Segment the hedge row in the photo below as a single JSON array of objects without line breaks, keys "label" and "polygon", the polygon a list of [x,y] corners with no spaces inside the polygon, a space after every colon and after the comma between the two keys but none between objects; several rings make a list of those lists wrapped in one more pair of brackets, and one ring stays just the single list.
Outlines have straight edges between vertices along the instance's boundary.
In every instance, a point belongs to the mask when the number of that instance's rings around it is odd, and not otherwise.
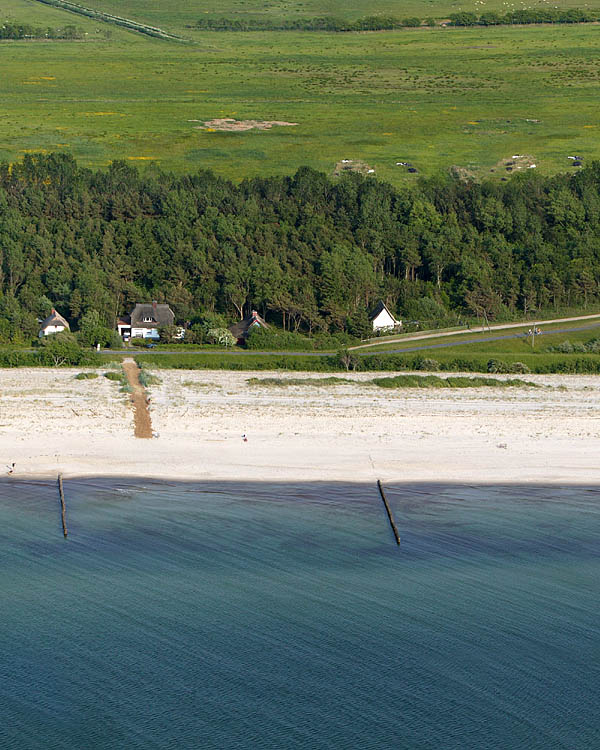
[{"label": "hedge row", "polygon": [[36,351],[16,350],[10,350],[0,351],[0,368],[31,367],[64,367],[81,366],[96,367],[107,361],[107,357],[102,357],[93,352],[87,352],[83,351],[76,356],[64,358],[64,361],[60,361],[51,355],[44,349],[40,349]]},{"label": "hedge row", "polygon": [[[135,356],[139,366],[166,369],[218,369],[242,371],[260,370],[278,370],[324,372],[337,372],[349,369],[363,371],[422,371],[426,369],[450,372],[513,372],[547,374],[555,373],[566,374],[600,374],[600,355],[586,355],[575,357],[541,354],[508,358],[504,361],[484,354],[478,355],[449,357],[443,361],[429,360],[419,355],[386,354],[382,353],[370,356],[357,356],[343,357],[339,355],[315,356],[265,355],[219,355],[197,354],[165,355],[148,353]],[[430,365],[425,369],[424,364]]]}]

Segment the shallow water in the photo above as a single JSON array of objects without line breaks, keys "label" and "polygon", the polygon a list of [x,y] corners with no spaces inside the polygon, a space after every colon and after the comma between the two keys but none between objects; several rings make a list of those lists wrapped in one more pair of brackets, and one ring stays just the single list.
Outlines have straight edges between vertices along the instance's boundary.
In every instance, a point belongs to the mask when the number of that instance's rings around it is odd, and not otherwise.
[{"label": "shallow water", "polygon": [[375,486],[320,484],[291,485],[189,484],[92,480],[66,482],[69,539],[62,539],[56,484],[18,481],[0,483],[0,645],[0,748],[211,748],[281,748],[534,749],[600,747],[600,626],[598,622],[600,591],[600,488],[499,487],[399,485],[387,489],[403,540],[397,549]]}]

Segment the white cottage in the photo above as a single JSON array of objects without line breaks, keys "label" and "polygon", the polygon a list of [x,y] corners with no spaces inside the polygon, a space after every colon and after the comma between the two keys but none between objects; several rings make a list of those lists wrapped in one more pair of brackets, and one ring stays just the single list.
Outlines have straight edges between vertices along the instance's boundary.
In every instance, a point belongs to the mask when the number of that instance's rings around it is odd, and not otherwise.
[{"label": "white cottage", "polygon": [[50,315],[46,319],[41,322],[40,326],[39,337],[42,337],[60,332],[65,330],[69,331],[70,329],[69,323],[53,308]]},{"label": "white cottage", "polygon": [[372,323],[374,332],[380,332],[391,331],[401,326],[402,322],[395,319],[383,301],[380,301],[370,315],[370,319]]}]

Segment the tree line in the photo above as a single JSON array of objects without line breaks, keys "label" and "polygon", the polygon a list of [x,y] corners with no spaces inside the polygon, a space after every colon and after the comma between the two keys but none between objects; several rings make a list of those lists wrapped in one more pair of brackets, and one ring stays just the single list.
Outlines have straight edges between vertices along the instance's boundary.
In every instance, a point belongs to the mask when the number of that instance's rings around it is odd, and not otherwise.
[{"label": "tree line", "polygon": [[491,11],[487,11],[479,15],[472,12],[459,12],[449,16],[452,26],[477,26],[547,24],[567,24],[595,22],[600,20],[600,15],[599,11],[586,10],[573,8],[571,9],[541,8],[539,9],[517,9],[501,14]]},{"label": "tree line", "polygon": [[425,320],[430,325],[455,323],[460,316],[504,320],[564,307],[586,306],[600,301],[600,161],[575,172],[547,177],[530,170],[502,182],[464,182],[449,174],[422,180],[417,185],[397,188],[373,178],[351,173],[335,180],[305,166],[291,176],[246,179],[237,185],[206,170],[178,176],[152,166],[142,172],[122,161],[113,162],[104,172],[82,168],[67,154],[26,155],[21,163],[0,163],[0,342],[28,341],[37,334],[38,322],[54,307],[77,329],[80,325],[114,327],[117,316],[131,311],[136,303],[154,300],[169,303],[180,323],[222,320],[231,323],[256,308],[269,322],[293,332],[360,335],[368,329],[368,312],[381,298],[402,321]]},{"label": "tree line", "polygon": [[4,22],[0,27],[0,40],[41,39],[83,39],[85,35],[82,29],[70,24],[61,28],[43,27],[35,27],[29,24],[22,24],[18,23]]},{"label": "tree line", "polygon": [[600,11],[573,9],[562,10],[551,8],[514,10],[501,14],[490,11],[478,15],[472,12],[460,12],[449,15],[448,20],[442,19],[411,17],[400,18],[393,16],[373,15],[360,18],[354,21],[346,20],[332,16],[322,16],[310,18],[292,19],[202,18],[197,21],[194,28],[205,31],[231,31],[238,32],[261,31],[315,31],[338,32],[391,30],[403,28],[432,27],[442,24],[459,27],[478,26],[538,24],[545,23],[567,24],[593,22],[600,20]]},{"label": "tree line", "polygon": [[[213,18],[199,18],[194,28],[209,31],[319,31],[338,32],[361,31],[388,30],[405,27],[417,27],[422,25],[421,18],[413,17],[400,19],[393,16],[383,16],[377,15],[360,18],[354,21],[345,20],[335,16],[322,16],[310,18],[292,19],[283,19]],[[435,25],[434,19],[427,19],[431,22],[425,25]]]}]

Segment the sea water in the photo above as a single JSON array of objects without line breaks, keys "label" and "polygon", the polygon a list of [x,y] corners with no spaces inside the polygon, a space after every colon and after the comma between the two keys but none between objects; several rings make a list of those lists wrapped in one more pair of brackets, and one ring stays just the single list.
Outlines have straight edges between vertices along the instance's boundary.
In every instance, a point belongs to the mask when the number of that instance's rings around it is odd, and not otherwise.
[{"label": "sea water", "polygon": [[558,487],[393,485],[387,491],[403,541],[397,548],[375,485],[184,484],[100,479],[66,482],[68,538],[63,540],[55,482],[8,481],[0,485],[0,749],[216,748],[487,749],[534,750],[600,748],[600,488]]}]

